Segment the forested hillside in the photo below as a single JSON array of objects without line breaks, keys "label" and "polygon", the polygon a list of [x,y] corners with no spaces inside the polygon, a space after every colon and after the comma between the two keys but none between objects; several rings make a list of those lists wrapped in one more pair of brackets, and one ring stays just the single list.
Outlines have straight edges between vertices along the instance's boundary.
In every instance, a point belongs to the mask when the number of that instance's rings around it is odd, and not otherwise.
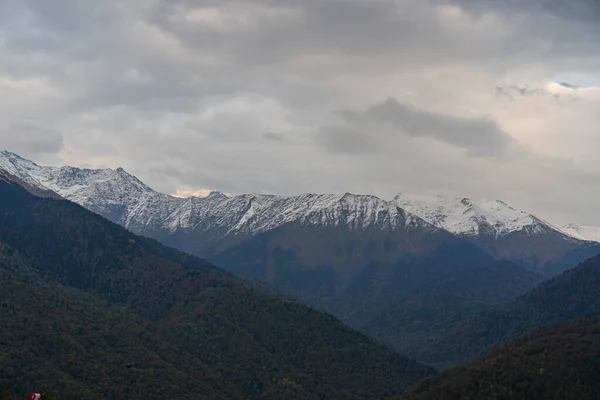
[{"label": "forested hillside", "polygon": [[398,399],[403,400],[451,400],[466,399],[489,400],[526,400],[533,399],[556,400],[597,400],[600,390],[600,322],[596,320],[579,320],[542,327],[529,335],[520,338],[486,355],[467,365],[450,370],[439,376],[418,383]]},{"label": "forested hillside", "polygon": [[[412,382],[433,372],[351,330],[339,321],[299,303],[275,297],[242,283],[236,278],[204,261],[165,247],[152,240],[139,237],[71,202],[36,197],[12,182],[0,180],[0,242],[13,253],[3,261],[2,307],[13,314],[2,333],[0,356],[3,371],[10,371],[9,378],[20,395],[37,384],[61,393],[61,399],[115,398],[127,388],[124,378],[126,373],[134,374],[135,382],[130,385],[130,398],[163,398],[158,393],[164,390],[167,398],[292,399],[338,398],[343,399],[376,399],[399,393]],[[131,371],[122,369],[125,362],[134,362]]]},{"label": "forested hillside", "polygon": [[440,325],[416,334],[397,338],[396,345],[400,350],[424,362],[439,364],[454,365],[467,362],[472,358],[492,348],[531,331],[536,328],[547,324],[581,318],[592,318],[600,315],[600,256],[597,256],[554,278],[545,282],[516,300],[505,305],[479,313],[471,317],[450,325]]},{"label": "forested hillside", "polygon": [[[393,260],[374,255],[373,249],[358,252],[358,246],[344,247],[342,239],[334,245],[327,240],[334,236],[330,231],[316,236],[304,229],[305,236],[295,235],[299,231],[289,228],[255,238],[216,258],[218,265],[227,265],[234,272],[270,283],[301,300],[341,318],[353,327],[382,340],[393,342],[407,333],[423,330],[437,324],[444,324],[514,299],[533,288],[543,280],[542,276],[510,262],[496,259],[474,245],[464,242],[440,245],[437,249]],[[340,259],[330,265],[338,265],[338,272],[325,263],[314,266],[304,264],[302,260],[314,253],[322,255],[330,251],[335,254],[326,258],[333,260],[341,249],[349,250],[344,258],[356,260],[352,252],[372,255],[372,260],[364,259],[360,267]],[[366,232],[365,236],[371,235],[372,247],[385,247],[390,238],[377,236],[377,232]],[[341,273],[353,276],[343,286],[336,281]],[[310,236],[310,241],[321,244],[308,246]]]}]

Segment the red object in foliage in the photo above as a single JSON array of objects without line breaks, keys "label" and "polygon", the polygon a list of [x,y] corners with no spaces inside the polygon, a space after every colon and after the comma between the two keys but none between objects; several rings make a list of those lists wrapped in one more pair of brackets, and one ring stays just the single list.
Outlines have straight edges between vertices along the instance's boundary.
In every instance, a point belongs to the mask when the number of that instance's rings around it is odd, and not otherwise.
[{"label": "red object in foliage", "polygon": [[41,394],[32,392],[32,393],[29,394],[28,399],[31,400],[40,400],[41,398]]}]

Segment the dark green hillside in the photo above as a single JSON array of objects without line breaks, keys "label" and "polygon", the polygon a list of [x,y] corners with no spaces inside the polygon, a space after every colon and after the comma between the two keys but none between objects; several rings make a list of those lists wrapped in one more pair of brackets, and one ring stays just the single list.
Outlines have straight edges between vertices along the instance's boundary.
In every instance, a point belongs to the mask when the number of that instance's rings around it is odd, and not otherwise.
[{"label": "dark green hillside", "polygon": [[[396,305],[391,307],[381,303],[377,310],[372,310],[367,324],[359,328],[363,331],[392,344],[401,343],[404,338],[418,333],[438,324],[449,324],[477,312],[511,301],[541,283],[543,279],[540,275],[508,262],[490,260],[485,254],[480,254],[481,260],[465,260],[465,254],[472,258],[481,251],[474,249],[464,249],[464,254],[455,254],[457,249],[435,255],[427,262],[422,262],[416,265],[422,274],[427,274],[429,270],[435,269],[435,263],[446,266],[447,270],[438,277],[432,270],[432,278],[425,283],[406,291],[404,295],[387,303]],[[457,263],[454,268],[449,268],[453,263]],[[446,263],[442,260],[454,260]],[[399,281],[395,287],[401,287]]]},{"label": "dark green hillside", "polygon": [[[27,321],[10,328],[0,350],[1,369],[15,373],[14,381],[32,384],[42,382],[53,388],[64,388],[70,383],[81,387],[80,394],[61,393],[61,399],[97,399],[96,393],[102,393],[106,375],[118,377],[123,364],[147,346],[151,351],[135,360],[138,375],[154,369],[156,375],[147,375],[144,386],[150,388],[173,382],[173,390],[189,393],[205,390],[201,398],[259,399],[315,399],[319,398],[376,399],[401,392],[408,384],[432,371],[369,340],[332,317],[295,302],[276,297],[242,283],[232,276],[204,261],[165,247],[152,240],[141,238],[71,202],[35,197],[16,184],[0,180],[0,241],[20,252],[19,258],[30,264],[29,270],[45,283],[46,294],[32,299],[13,299],[7,307],[20,308]],[[14,332],[36,330],[35,316],[67,333],[54,347],[62,348],[72,341],[75,351],[47,354],[47,340],[35,335],[20,335]],[[6,283],[1,286],[22,294],[38,286],[35,279],[6,273]],[[37,372],[41,362],[57,372],[49,381]],[[31,340],[31,356],[23,359],[11,355],[26,345]],[[91,346],[99,332],[110,332],[100,350]],[[76,369],[65,355],[72,353],[80,357]],[[115,364],[103,362],[91,355],[101,352]],[[99,376],[73,374],[73,371],[93,371]],[[124,351],[117,343],[129,343],[130,350]],[[132,398],[142,398],[142,394],[132,394]],[[89,313],[86,320],[79,312]],[[66,306],[78,302],[79,306]]]},{"label": "dark green hillside", "polygon": [[425,328],[437,323],[445,323],[502,303],[513,299],[534,287],[544,279],[540,275],[508,262],[494,259],[473,245],[445,245],[428,254],[397,262],[393,265],[374,265],[340,296],[339,300],[335,302],[334,311],[344,316],[354,325],[376,336],[384,338],[402,335],[406,332]]},{"label": "dark green hillside", "polygon": [[[231,386],[209,370],[199,361],[189,365],[188,373],[174,366],[173,362],[180,364],[173,346],[160,340],[144,321],[122,308],[113,306],[75,289],[63,286],[32,268],[29,262],[6,246],[0,246],[0,363],[3,379],[8,379],[13,390],[21,395],[36,388],[59,392],[61,398],[83,399],[118,398],[126,395],[128,375],[133,381],[129,390],[138,398],[143,387],[149,398],[161,399],[161,392],[170,397],[191,398],[194,393],[225,399],[227,392],[235,392]],[[220,393],[213,390],[213,385],[218,383],[224,388]],[[129,372],[125,367],[126,362],[133,362],[133,368]],[[179,386],[182,381],[188,382],[187,386]],[[202,380],[203,373],[208,375]]]},{"label": "dark green hillside", "polygon": [[600,255],[588,260],[576,267],[540,285],[511,303],[479,313],[469,318],[454,324],[438,326],[415,335],[405,337],[397,343],[401,350],[425,362],[455,364],[463,363],[483,352],[517,337],[543,325],[580,318],[591,318],[600,316]]},{"label": "dark green hillside", "polygon": [[457,400],[461,399],[494,400],[526,400],[533,399],[556,400],[597,400],[600,390],[600,322],[596,320],[579,320],[572,322],[546,326],[529,335],[520,338],[486,355],[467,365],[448,371],[437,377],[426,380],[417,384],[401,396],[398,400]]}]

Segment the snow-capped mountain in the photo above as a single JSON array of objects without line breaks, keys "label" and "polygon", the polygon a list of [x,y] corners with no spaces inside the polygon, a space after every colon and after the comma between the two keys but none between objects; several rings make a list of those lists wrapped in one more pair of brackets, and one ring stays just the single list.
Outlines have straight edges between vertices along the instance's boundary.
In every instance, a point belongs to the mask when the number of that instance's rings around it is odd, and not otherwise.
[{"label": "snow-capped mountain", "polygon": [[434,225],[445,229],[476,244],[495,256],[515,262],[535,270],[547,266],[552,269],[557,262],[561,262],[566,254],[583,246],[583,239],[564,232],[552,224],[532,214],[517,210],[500,200],[474,200],[466,198],[451,198],[435,195],[425,196],[421,195],[399,194],[393,199],[400,207]]},{"label": "snow-capped mountain", "polygon": [[246,194],[230,197],[216,191],[205,197],[178,198],[155,191],[121,168],[92,170],[69,167],[44,167],[5,151],[0,153],[0,168],[30,184],[53,191],[65,198],[77,203],[118,223],[137,233],[151,235],[158,230],[165,234],[172,234],[179,231],[211,231],[215,239],[228,235],[256,235],[288,223],[297,222],[301,224],[321,227],[342,225],[355,229],[374,227],[381,229],[438,229],[412,214],[405,212],[394,203],[371,196],[320,194],[306,194],[292,197],[270,195]]},{"label": "snow-capped mountain", "polygon": [[598,242],[600,242],[600,227],[579,224],[579,223],[572,222],[561,227],[562,231],[578,239],[583,240]]},{"label": "snow-capped mountain", "polygon": [[528,228],[531,234],[541,233],[549,229],[556,229],[551,224],[523,211],[518,211],[501,201],[485,201],[477,202],[464,198],[400,194],[389,202],[374,196],[364,195],[305,194],[298,196],[286,196],[247,194],[230,197],[218,192],[213,192],[207,197],[178,198],[155,191],[122,169],[83,169],[71,167],[43,167],[4,150],[0,155],[0,167],[28,183],[53,191],[65,198],[108,217],[132,230],[141,232],[150,227],[161,227],[171,232],[181,229],[191,229],[217,227],[229,233],[259,234],[286,223],[297,221],[304,224],[328,226],[342,224],[357,228],[376,226],[383,228],[396,228],[401,225],[425,227],[428,223],[456,234],[473,236],[485,233],[500,236]]},{"label": "snow-capped mountain", "polygon": [[406,248],[420,248],[413,240],[423,234],[444,231],[470,240],[495,256],[537,267],[558,258],[580,245],[581,235],[567,234],[545,221],[531,214],[516,210],[501,201],[476,201],[464,198],[447,198],[440,196],[423,196],[400,194],[390,201],[367,195],[307,194],[292,196],[245,194],[228,197],[216,191],[205,197],[180,198],[157,192],[123,169],[83,169],[71,167],[44,167],[4,150],[0,155],[0,168],[31,185],[52,191],[140,234],[155,238],[173,246],[204,256],[209,256],[248,239],[290,224],[318,229],[340,227],[355,231],[375,230],[388,231],[401,231],[410,235],[405,238]]},{"label": "snow-capped mountain", "polygon": [[403,209],[422,218],[433,225],[443,228],[455,234],[468,236],[489,235],[500,237],[514,232],[527,231],[530,235],[543,234],[549,231],[559,231],[556,227],[534,215],[514,209],[502,201],[496,200],[483,200],[477,201],[466,198],[450,198],[439,195],[417,195],[401,193],[393,199]]}]

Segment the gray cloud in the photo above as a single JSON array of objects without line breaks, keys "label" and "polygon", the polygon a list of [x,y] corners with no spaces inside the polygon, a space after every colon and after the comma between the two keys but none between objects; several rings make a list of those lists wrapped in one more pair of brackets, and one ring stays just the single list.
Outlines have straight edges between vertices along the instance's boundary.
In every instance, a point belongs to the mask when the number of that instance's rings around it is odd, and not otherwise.
[{"label": "gray cloud", "polygon": [[[559,93],[552,93],[547,90],[543,88],[537,87],[530,87],[526,85],[522,86],[512,85],[508,86],[496,85],[495,92],[496,96],[503,97],[507,97],[511,99],[514,99],[513,95],[516,95],[524,97],[539,96],[548,96],[557,99],[561,97]],[[562,86],[568,88],[573,88],[575,87],[565,83],[558,83]]]},{"label": "gray cloud", "polygon": [[[215,189],[233,193],[254,192],[351,191],[389,196],[401,191],[444,191],[467,196],[495,197],[539,211],[594,223],[591,212],[600,197],[600,191],[580,182],[593,182],[600,171],[596,133],[600,95],[593,88],[600,59],[600,33],[597,28],[597,3],[590,0],[555,1],[479,0],[364,1],[314,0],[299,1],[133,0],[126,1],[56,0],[5,0],[0,3],[0,144],[38,161],[107,167],[122,166],[163,191]],[[560,84],[549,85],[555,76],[584,76],[576,95],[564,95]]]},{"label": "gray cloud", "polygon": [[54,155],[60,151],[64,145],[62,134],[58,131],[54,130],[34,121],[23,121],[16,123],[12,123],[0,124],[0,142],[4,149],[16,152],[25,157],[39,158],[49,154]]},{"label": "gray cloud", "polygon": [[271,141],[279,142],[283,141],[284,134],[283,133],[271,132],[265,132],[262,137],[266,140]]},{"label": "gray cloud", "polygon": [[403,133],[412,137],[429,137],[465,149],[468,155],[484,157],[504,155],[513,142],[512,137],[500,129],[494,121],[487,117],[475,118],[465,118],[449,116],[426,111],[410,105],[404,104],[393,98],[389,98],[384,102],[371,107],[364,112],[344,111],[339,113],[344,121],[344,125],[327,128],[318,135],[318,139],[331,152],[352,153],[375,152],[386,146],[394,143],[394,138]]}]

